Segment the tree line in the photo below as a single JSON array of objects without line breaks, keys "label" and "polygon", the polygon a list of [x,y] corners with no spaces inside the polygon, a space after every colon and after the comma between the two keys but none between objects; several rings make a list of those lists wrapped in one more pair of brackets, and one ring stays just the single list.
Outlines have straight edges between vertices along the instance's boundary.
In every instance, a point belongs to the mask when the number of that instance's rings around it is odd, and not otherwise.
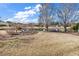
[{"label": "tree line", "polygon": [[[47,3],[41,3],[41,7],[38,9],[40,9],[39,14],[40,12],[38,23],[39,21],[39,25],[45,27],[46,31],[48,31],[48,29],[52,21],[52,20],[56,20],[54,19],[54,15],[57,15],[58,20],[58,24],[59,22],[64,28],[64,32],[67,32],[67,26],[69,26],[78,21],[79,17],[79,16],[76,11],[76,7],[75,9],[76,4],[70,3],[64,3],[60,5],[61,7],[62,8],[58,7],[55,9],[53,8],[53,4]],[[54,7],[55,7],[55,6],[54,5]]]}]

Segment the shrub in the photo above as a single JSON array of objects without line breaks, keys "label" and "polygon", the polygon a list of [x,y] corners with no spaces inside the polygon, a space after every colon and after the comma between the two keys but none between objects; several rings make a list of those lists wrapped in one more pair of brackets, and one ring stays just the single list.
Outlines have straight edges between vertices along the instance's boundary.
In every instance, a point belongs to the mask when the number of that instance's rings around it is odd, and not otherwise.
[{"label": "shrub", "polygon": [[76,32],[78,31],[79,27],[79,23],[78,23],[71,28]]},{"label": "shrub", "polygon": [[6,24],[0,24],[0,27],[6,26]]},{"label": "shrub", "polygon": [[18,30],[19,30],[23,29],[19,26],[16,26],[17,31]]}]

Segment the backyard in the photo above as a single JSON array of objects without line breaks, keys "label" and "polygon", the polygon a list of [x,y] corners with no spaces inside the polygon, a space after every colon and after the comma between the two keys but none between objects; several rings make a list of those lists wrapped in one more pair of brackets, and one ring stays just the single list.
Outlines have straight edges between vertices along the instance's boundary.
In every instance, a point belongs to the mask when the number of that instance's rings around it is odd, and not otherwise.
[{"label": "backyard", "polygon": [[[6,3],[2,3],[4,4],[0,4],[0,56],[74,56],[78,55],[79,57],[79,6],[78,8],[79,4],[79,3],[75,4],[76,3],[66,3],[68,4],[62,3],[31,3],[33,4],[29,3],[19,3],[21,4],[15,3],[10,3],[12,4]],[[5,7],[6,5],[7,7],[7,8]]]},{"label": "backyard", "polygon": [[[30,56],[56,56],[71,55],[79,55],[79,36],[73,35],[74,34],[65,33],[51,32],[43,32],[41,31],[35,34],[31,35],[22,35],[24,36],[20,35],[12,37],[8,37],[10,36],[5,32],[7,31],[0,31],[0,36],[2,32],[2,36],[3,36],[1,40],[0,38],[0,55],[13,55],[17,56],[15,55],[20,56],[21,55],[22,56],[27,55],[28,56],[32,55]],[[5,36],[6,34],[6,38],[5,40]]]}]

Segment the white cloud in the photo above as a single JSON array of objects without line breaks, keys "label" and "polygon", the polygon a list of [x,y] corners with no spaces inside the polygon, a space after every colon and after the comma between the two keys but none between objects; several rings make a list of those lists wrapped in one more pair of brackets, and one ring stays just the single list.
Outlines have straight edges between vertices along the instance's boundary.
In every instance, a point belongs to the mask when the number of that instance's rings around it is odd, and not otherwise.
[{"label": "white cloud", "polygon": [[29,7],[25,7],[24,9],[31,9],[30,5]]},{"label": "white cloud", "polygon": [[28,17],[30,15],[25,16],[27,15],[23,12],[20,12],[16,13],[17,14],[13,17],[16,18],[21,18]]},{"label": "white cloud", "polygon": [[[30,10],[20,11],[15,14],[14,17],[8,19],[9,22],[10,20],[15,22],[21,22],[21,23],[38,22],[36,21],[37,20],[37,17],[36,18],[33,18],[35,15],[37,15],[38,12],[39,12],[39,8],[41,6],[40,4],[37,4],[35,7],[32,8],[32,7],[26,7],[24,9],[29,9]],[[31,18],[32,17],[32,18]],[[32,18],[33,18],[33,19]]]},{"label": "white cloud", "polygon": [[32,8],[32,10],[26,11],[24,12],[29,15],[33,15],[36,14],[36,10],[35,12]]},{"label": "white cloud", "polygon": [[41,7],[41,5],[39,3],[37,6],[36,4],[35,10],[38,11],[39,11],[39,7]]}]

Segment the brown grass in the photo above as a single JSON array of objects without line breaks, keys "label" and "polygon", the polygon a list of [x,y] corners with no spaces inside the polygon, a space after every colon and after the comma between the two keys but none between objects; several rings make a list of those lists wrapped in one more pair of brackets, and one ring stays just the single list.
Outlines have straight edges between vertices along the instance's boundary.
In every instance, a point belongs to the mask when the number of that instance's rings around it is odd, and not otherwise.
[{"label": "brown grass", "polygon": [[39,32],[39,33],[32,35],[30,35],[20,36],[13,39],[7,40],[3,40],[5,41],[0,40],[0,55],[12,55],[17,56],[15,55],[20,56],[21,55],[22,56],[27,55],[31,56],[29,55],[34,56],[56,56],[71,55],[79,55],[79,36],[72,35],[70,34],[60,33],[46,32]]},{"label": "brown grass", "polygon": [[0,35],[8,35],[8,33],[4,30],[0,30]]}]

